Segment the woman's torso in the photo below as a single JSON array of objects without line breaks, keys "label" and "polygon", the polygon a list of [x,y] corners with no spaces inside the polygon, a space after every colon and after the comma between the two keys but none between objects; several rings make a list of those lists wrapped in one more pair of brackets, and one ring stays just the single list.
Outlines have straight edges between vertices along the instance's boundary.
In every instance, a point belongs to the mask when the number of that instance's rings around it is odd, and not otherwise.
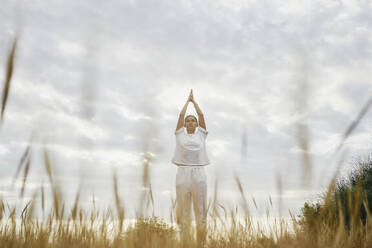
[{"label": "woman's torso", "polygon": [[204,129],[200,130],[200,128],[191,134],[186,133],[183,126],[182,130],[178,130],[174,133],[176,133],[176,146],[174,155],[172,161],[175,164],[179,166],[187,166],[187,165],[200,166],[209,165],[209,160],[207,155],[206,150],[205,140],[208,132]]}]

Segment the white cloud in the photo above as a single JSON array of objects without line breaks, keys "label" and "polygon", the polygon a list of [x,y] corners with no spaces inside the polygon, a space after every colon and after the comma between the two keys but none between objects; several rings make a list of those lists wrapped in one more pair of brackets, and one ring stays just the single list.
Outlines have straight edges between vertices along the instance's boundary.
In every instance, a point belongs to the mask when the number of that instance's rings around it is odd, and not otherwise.
[{"label": "white cloud", "polygon": [[85,52],[86,52],[83,46],[82,47],[79,43],[72,41],[62,40],[64,41],[59,41],[58,46],[59,49],[62,56],[77,57],[84,56]]}]

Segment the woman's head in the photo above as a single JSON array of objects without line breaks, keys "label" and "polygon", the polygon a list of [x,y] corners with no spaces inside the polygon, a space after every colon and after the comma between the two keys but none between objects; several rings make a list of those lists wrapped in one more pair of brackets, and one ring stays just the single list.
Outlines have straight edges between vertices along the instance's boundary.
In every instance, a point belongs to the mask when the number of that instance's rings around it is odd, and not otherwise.
[{"label": "woman's head", "polygon": [[194,132],[196,127],[198,126],[198,122],[196,117],[193,115],[188,115],[185,117],[184,126],[185,126],[187,130]]}]

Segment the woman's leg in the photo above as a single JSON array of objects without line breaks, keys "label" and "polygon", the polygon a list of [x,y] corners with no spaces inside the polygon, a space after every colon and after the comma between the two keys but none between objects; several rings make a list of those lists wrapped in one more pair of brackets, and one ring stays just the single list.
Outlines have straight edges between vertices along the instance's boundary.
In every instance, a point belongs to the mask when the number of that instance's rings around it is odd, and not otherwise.
[{"label": "woman's leg", "polygon": [[191,216],[190,211],[191,213],[191,203],[190,176],[190,169],[192,168],[188,168],[178,167],[177,171],[176,180],[176,214],[177,224],[180,225],[185,223],[190,223]]},{"label": "woman's leg", "polygon": [[203,244],[206,238],[207,210],[207,179],[204,166],[193,170],[193,177],[192,198],[194,211],[195,215],[197,232],[197,238],[198,244]]},{"label": "woman's leg", "polygon": [[207,179],[204,166],[199,168],[194,168],[192,173],[193,178],[192,189],[192,197],[193,205],[196,221],[199,221],[206,222],[207,214]]}]

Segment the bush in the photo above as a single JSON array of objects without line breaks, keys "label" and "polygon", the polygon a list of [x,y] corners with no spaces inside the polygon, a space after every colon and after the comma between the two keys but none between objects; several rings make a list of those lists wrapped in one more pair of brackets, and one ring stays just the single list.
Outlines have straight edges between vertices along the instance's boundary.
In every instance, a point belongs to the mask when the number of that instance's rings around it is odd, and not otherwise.
[{"label": "bush", "polygon": [[364,225],[366,224],[368,212],[372,211],[371,207],[372,199],[372,161],[369,157],[368,159],[361,159],[356,162],[355,168],[349,175],[347,179],[340,180],[337,185],[335,192],[335,199],[339,199],[338,206],[341,210],[346,224],[349,229],[351,224],[352,226],[354,220],[360,219]]},{"label": "bush", "polygon": [[153,217],[137,218],[134,226],[130,226],[125,232],[124,237],[124,244],[130,244],[131,247],[174,247],[176,244],[176,232],[175,228],[171,226],[161,219],[159,219],[155,216]]},{"label": "bush", "polygon": [[315,232],[319,231],[322,225],[333,228],[343,222],[346,228],[350,229],[353,225],[357,225],[361,224],[366,225],[369,214],[372,210],[372,161],[371,156],[367,158],[361,158],[354,162],[354,168],[351,173],[348,174],[346,178],[342,178],[338,180],[331,195],[330,199],[325,199],[327,198],[326,194],[323,195],[320,202],[316,203],[305,203],[302,209],[302,214],[299,221],[302,228]]}]

